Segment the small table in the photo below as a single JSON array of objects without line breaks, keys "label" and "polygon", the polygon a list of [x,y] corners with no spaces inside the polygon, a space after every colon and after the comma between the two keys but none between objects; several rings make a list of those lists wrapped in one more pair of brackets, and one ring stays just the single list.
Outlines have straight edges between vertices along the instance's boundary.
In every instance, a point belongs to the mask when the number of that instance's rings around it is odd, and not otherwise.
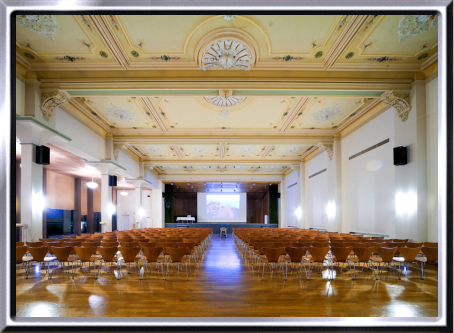
[{"label": "small table", "polygon": [[191,223],[194,223],[195,222],[195,218],[193,217],[177,217],[176,219],[177,223],[179,221],[191,221]]},{"label": "small table", "polygon": [[220,230],[220,238],[224,235],[227,239],[227,228],[223,227],[221,227]]}]

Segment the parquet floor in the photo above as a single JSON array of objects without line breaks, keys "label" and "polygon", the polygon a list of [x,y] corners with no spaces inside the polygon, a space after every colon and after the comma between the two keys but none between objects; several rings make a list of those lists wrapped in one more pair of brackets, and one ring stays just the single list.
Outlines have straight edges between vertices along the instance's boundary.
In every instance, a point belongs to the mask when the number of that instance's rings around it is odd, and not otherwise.
[{"label": "parquet floor", "polygon": [[104,273],[96,281],[91,273],[78,271],[73,282],[71,275],[60,270],[55,270],[52,280],[48,280],[45,270],[32,269],[28,281],[24,277],[24,271],[19,264],[16,279],[16,301],[17,317],[242,317],[347,317],[354,316],[369,317],[436,317],[438,313],[438,285],[436,271],[427,269],[425,281],[420,279],[418,270],[411,270],[406,279],[398,280],[395,270],[385,271],[377,282],[372,271],[364,270],[353,282],[347,268],[330,281],[325,267],[323,274],[312,273],[309,281],[290,271],[286,282],[281,274],[266,272],[264,281],[240,255],[230,235],[221,241],[215,234],[205,256],[198,269],[193,268],[188,282],[185,271],[174,271],[165,282],[155,269],[140,281],[137,270],[117,281],[113,273]]}]

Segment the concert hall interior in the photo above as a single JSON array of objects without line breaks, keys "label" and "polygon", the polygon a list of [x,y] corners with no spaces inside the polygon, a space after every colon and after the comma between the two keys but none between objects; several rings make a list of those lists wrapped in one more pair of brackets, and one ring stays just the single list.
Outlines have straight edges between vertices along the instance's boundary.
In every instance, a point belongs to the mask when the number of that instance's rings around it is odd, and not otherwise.
[{"label": "concert hall interior", "polygon": [[438,15],[429,15],[300,13],[225,15],[221,13],[140,14],[79,12],[75,15],[54,12],[50,15],[20,14],[15,15],[15,166],[12,171],[16,205],[11,239],[17,244],[12,259],[15,275],[16,318],[33,317],[439,317],[438,254],[439,233],[438,160],[439,139]]}]

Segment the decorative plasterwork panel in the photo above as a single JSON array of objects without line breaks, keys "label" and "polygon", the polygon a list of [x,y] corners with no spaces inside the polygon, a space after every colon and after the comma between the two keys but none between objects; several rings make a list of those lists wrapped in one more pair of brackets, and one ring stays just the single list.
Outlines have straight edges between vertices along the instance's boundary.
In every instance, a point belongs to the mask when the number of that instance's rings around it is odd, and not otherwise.
[{"label": "decorative plasterwork panel", "polygon": [[342,115],[342,111],[340,107],[336,104],[336,105],[321,109],[315,113],[312,114],[312,118],[318,123],[332,119],[338,116]]},{"label": "decorative plasterwork panel", "polygon": [[71,97],[66,91],[60,90],[54,90],[56,91],[42,93],[41,106],[41,110],[43,114],[44,119],[48,121],[53,114],[55,107],[68,102]]},{"label": "decorative plasterwork panel", "polygon": [[245,100],[245,97],[229,96],[228,97],[226,93],[226,96],[221,96],[205,97],[205,100],[209,103],[215,106],[224,107],[229,107],[237,105],[241,103]]},{"label": "decorative plasterwork panel", "polygon": [[427,32],[438,25],[438,15],[405,15],[400,21],[397,30],[398,35],[401,37],[399,42],[403,42],[409,38]]},{"label": "decorative plasterwork panel", "polygon": [[326,152],[327,152],[329,159],[332,160],[333,156],[333,144],[320,143],[316,145],[322,150]]},{"label": "decorative plasterwork panel", "polygon": [[410,101],[410,97],[408,93],[402,93],[392,91],[385,93],[382,97],[383,102],[395,108],[397,111],[399,117],[404,123],[408,119],[408,115],[411,109]]},{"label": "decorative plasterwork panel", "polygon": [[202,154],[208,151],[209,149],[209,148],[204,146],[198,145],[196,146],[191,147],[191,151],[198,154]]},{"label": "decorative plasterwork panel", "polygon": [[121,106],[116,105],[112,103],[107,109],[107,115],[110,115],[116,118],[129,123],[135,119],[136,115],[136,113],[132,112],[132,111]]},{"label": "decorative plasterwork panel", "polygon": [[57,23],[55,17],[52,15],[16,15],[16,22],[27,29],[36,32],[36,33],[45,35],[46,37],[53,41],[54,40],[54,36],[57,30]]},{"label": "decorative plasterwork panel", "polygon": [[127,148],[128,148],[128,144],[122,143],[120,144],[114,144],[114,147],[113,152],[115,160],[117,160],[120,152],[121,151]]},{"label": "decorative plasterwork panel", "polygon": [[203,71],[215,68],[230,69],[251,70],[253,61],[251,52],[248,46],[239,40],[231,39],[220,39],[208,46],[203,53],[201,62]]},{"label": "decorative plasterwork panel", "polygon": [[146,146],[144,149],[148,152],[150,152],[155,155],[158,155],[164,151],[162,147],[156,146]]}]

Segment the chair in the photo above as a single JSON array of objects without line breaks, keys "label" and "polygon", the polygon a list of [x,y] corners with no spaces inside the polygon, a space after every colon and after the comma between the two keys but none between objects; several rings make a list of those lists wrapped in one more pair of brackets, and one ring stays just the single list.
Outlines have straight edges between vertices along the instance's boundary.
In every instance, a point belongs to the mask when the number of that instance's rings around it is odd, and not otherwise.
[{"label": "chair", "polygon": [[[46,256],[48,252],[48,248],[47,246],[44,246],[40,247],[29,247],[29,251],[31,255],[31,258],[27,258],[26,263],[26,279],[28,279],[28,277],[30,270],[30,261],[34,261],[40,264],[42,263],[45,265],[46,269],[46,273],[48,273],[49,263],[50,262],[56,259],[56,257],[50,256],[51,257],[46,257]],[[48,278],[49,280],[49,275]]]},{"label": "chair", "polygon": [[409,243],[405,243],[405,247],[410,248],[415,248],[419,247],[420,249],[423,245],[423,242],[418,243],[414,242],[407,242]]},{"label": "chair", "polygon": [[438,248],[438,243],[436,242],[423,242],[423,246],[425,247],[429,247],[434,248],[434,247]]},{"label": "chair", "polygon": [[180,263],[184,263],[186,267],[187,281],[188,279],[188,264],[189,258],[185,257],[186,254],[188,250],[186,247],[178,248],[172,248],[170,247],[166,249],[170,257],[170,259],[167,263],[167,271],[165,280],[166,279],[167,279],[169,272],[169,264],[172,263],[173,271],[175,263],[180,264]]},{"label": "chair", "polygon": [[44,244],[40,241],[41,242],[26,242],[27,247],[42,247],[43,245]]},{"label": "chair", "polygon": [[359,263],[363,263],[362,270],[361,272],[363,272],[364,266],[365,263],[369,263],[369,261],[374,250],[374,248],[372,247],[353,247],[353,251],[357,258],[350,258],[349,261],[354,263],[353,280],[357,279],[356,278],[356,273],[355,271],[356,263],[361,264]]},{"label": "chair", "polygon": [[[95,262],[98,259],[92,257],[96,252],[97,248],[93,246],[89,246],[91,247],[74,247],[74,249],[79,258],[77,259],[79,260],[72,261],[72,267],[73,265],[74,266],[74,262],[79,261],[83,264],[81,265],[84,266],[87,261],[88,263],[88,271],[90,271],[90,266],[92,261],[93,262],[94,270],[94,278],[97,279],[96,271]],[[72,279],[74,279],[74,276],[75,272],[74,267],[72,269]],[[81,271],[82,269],[83,267],[81,267]]]},{"label": "chair", "polygon": [[133,247],[138,247],[138,243],[136,242],[128,242],[120,241],[120,243],[121,247],[126,248],[126,247],[130,247],[135,248]]},{"label": "chair", "polygon": [[[118,262],[117,256],[118,248],[117,246],[109,247],[105,246],[97,247],[97,251],[101,254],[101,258],[99,261],[98,272],[98,276],[101,275],[102,271],[102,263],[112,263],[110,264],[115,263],[117,266],[118,271],[119,271]],[[119,277],[118,274],[115,274],[118,281]]]},{"label": "chair", "polygon": [[[424,269],[426,264],[433,264],[433,265],[437,264],[438,258],[438,247],[429,247],[424,246],[424,247],[420,248],[424,255],[424,257],[415,257],[416,263],[419,262],[421,263],[421,279],[424,279]],[[438,243],[434,243],[437,244],[438,246]]]},{"label": "chair", "polygon": [[[403,257],[394,257],[393,260],[394,261],[399,263],[399,274],[398,279],[401,280],[400,276],[403,270],[405,272],[405,276],[409,268],[408,264],[416,261],[415,259],[417,255],[421,250],[421,247],[412,248],[402,247],[398,249],[398,250],[402,256]],[[403,263],[403,267],[401,272],[401,263]],[[422,276],[421,279],[423,279]]]},{"label": "chair", "polygon": [[319,272],[317,273],[321,273],[321,268],[322,270],[323,262],[327,259],[325,258],[329,250],[329,247],[311,247],[307,249],[310,254],[310,257],[306,257],[305,260],[310,262],[309,263],[309,270],[308,268],[306,275],[307,275],[307,279],[308,281],[310,277],[311,267],[311,263],[319,263]]},{"label": "chair", "polygon": [[[370,260],[376,262],[377,266],[376,267],[377,271],[376,276],[376,280],[378,280],[380,264],[383,263],[387,263],[389,269],[389,264],[392,262],[394,257],[397,252],[398,249],[396,248],[383,247],[379,247],[375,249],[379,255],[379,257],[371,257]],[[383,271],[383,266],[382,269]]]},{"label": "chair", "polygon": [[23,258],[27,252],[28,251],[28,247],[26,246],[16,246],[16,263],[22,263],[22,267],[24,268],[24,258]]},{"label": "chair", "polygon": [[[67,247],[53,247],[52,249],[52,253],[56,256],[56,260],[60,263],[62,263],[64,269],[64,262],[68,263],[67,267],[69,266],[69,262],[71,262],[75,260],[78,260],[74,257],[69,257],[73,250],[73,247],[65,246]],[[50,270],[49,274],[49,278],[52,279],[53,270]],[[67,270],[68,272],[68,267]]]},{"label": "chair", "polygon": [[[281,262],[280,257],[281,255],[286,253],[284,248],[275,248],[264,247],[260,249],[262,250],[261,251],[265,256],[265,258],[261,257],[259,258],[263,264],[262,281],[264,276],[265,267],[270,264],[272,265]],[[271,278],[273,271],[273,267],[271,267]]]},{"label": "chair", "polygon": [[342,265],[340,273],[342,273],[342,272],[344,265],[348,260],[353,248],[349,246],[344,246],[346,247],[331,247],[331,252],[333,256],[334,257],[328,258],[331,263],[331,269],[333,270],[334,266],[334,262],[335,264],[337,261],[338,267],[340,262]]},{"label": "chair", "polygon": [[23,246],[26,244],[23,242],[16,242],[16,247]]},{"label": "chair", "polygon": [[142,250],[145,258],[144,263],[146,267],[148,274],[148,263],[156,263],[157,268],[160,263],[162,270],[162,276],[164,281],[164,261],[160,258],[159,257],[163,250],[163,248],[161,247],[143,247]]},{"label": "chair", "polygon": [[139,277],[141,281],[144,271],[143,266],[141,270],[140,265],[140,263],[141,257],[137,258],[137,256],[139,253],[141,249],[138,247],[123,247],[123,246],[119,248],[120,254],[121,252],[122,257],[119,262],[119,271],[121,274],[121,266],[123,261],[126,265],[127,263],[128,270],[128,274],[130,274],[130,264],[132,263],[136,263],[137,261],[139,268]]},{"label": "chair", "polygon": [[[288,263],[295,264],[299,264],[299,270],[301,273],[301,265],[303,262],[303,258],[307,251],[308,247],[286,247],[284,251],[288,254],[288,258],[285,259],[286,265],[285,276],[285,280],[287,280],[288,272]],[[306,268],[304,264],[305,273],[306,272]]]}]

